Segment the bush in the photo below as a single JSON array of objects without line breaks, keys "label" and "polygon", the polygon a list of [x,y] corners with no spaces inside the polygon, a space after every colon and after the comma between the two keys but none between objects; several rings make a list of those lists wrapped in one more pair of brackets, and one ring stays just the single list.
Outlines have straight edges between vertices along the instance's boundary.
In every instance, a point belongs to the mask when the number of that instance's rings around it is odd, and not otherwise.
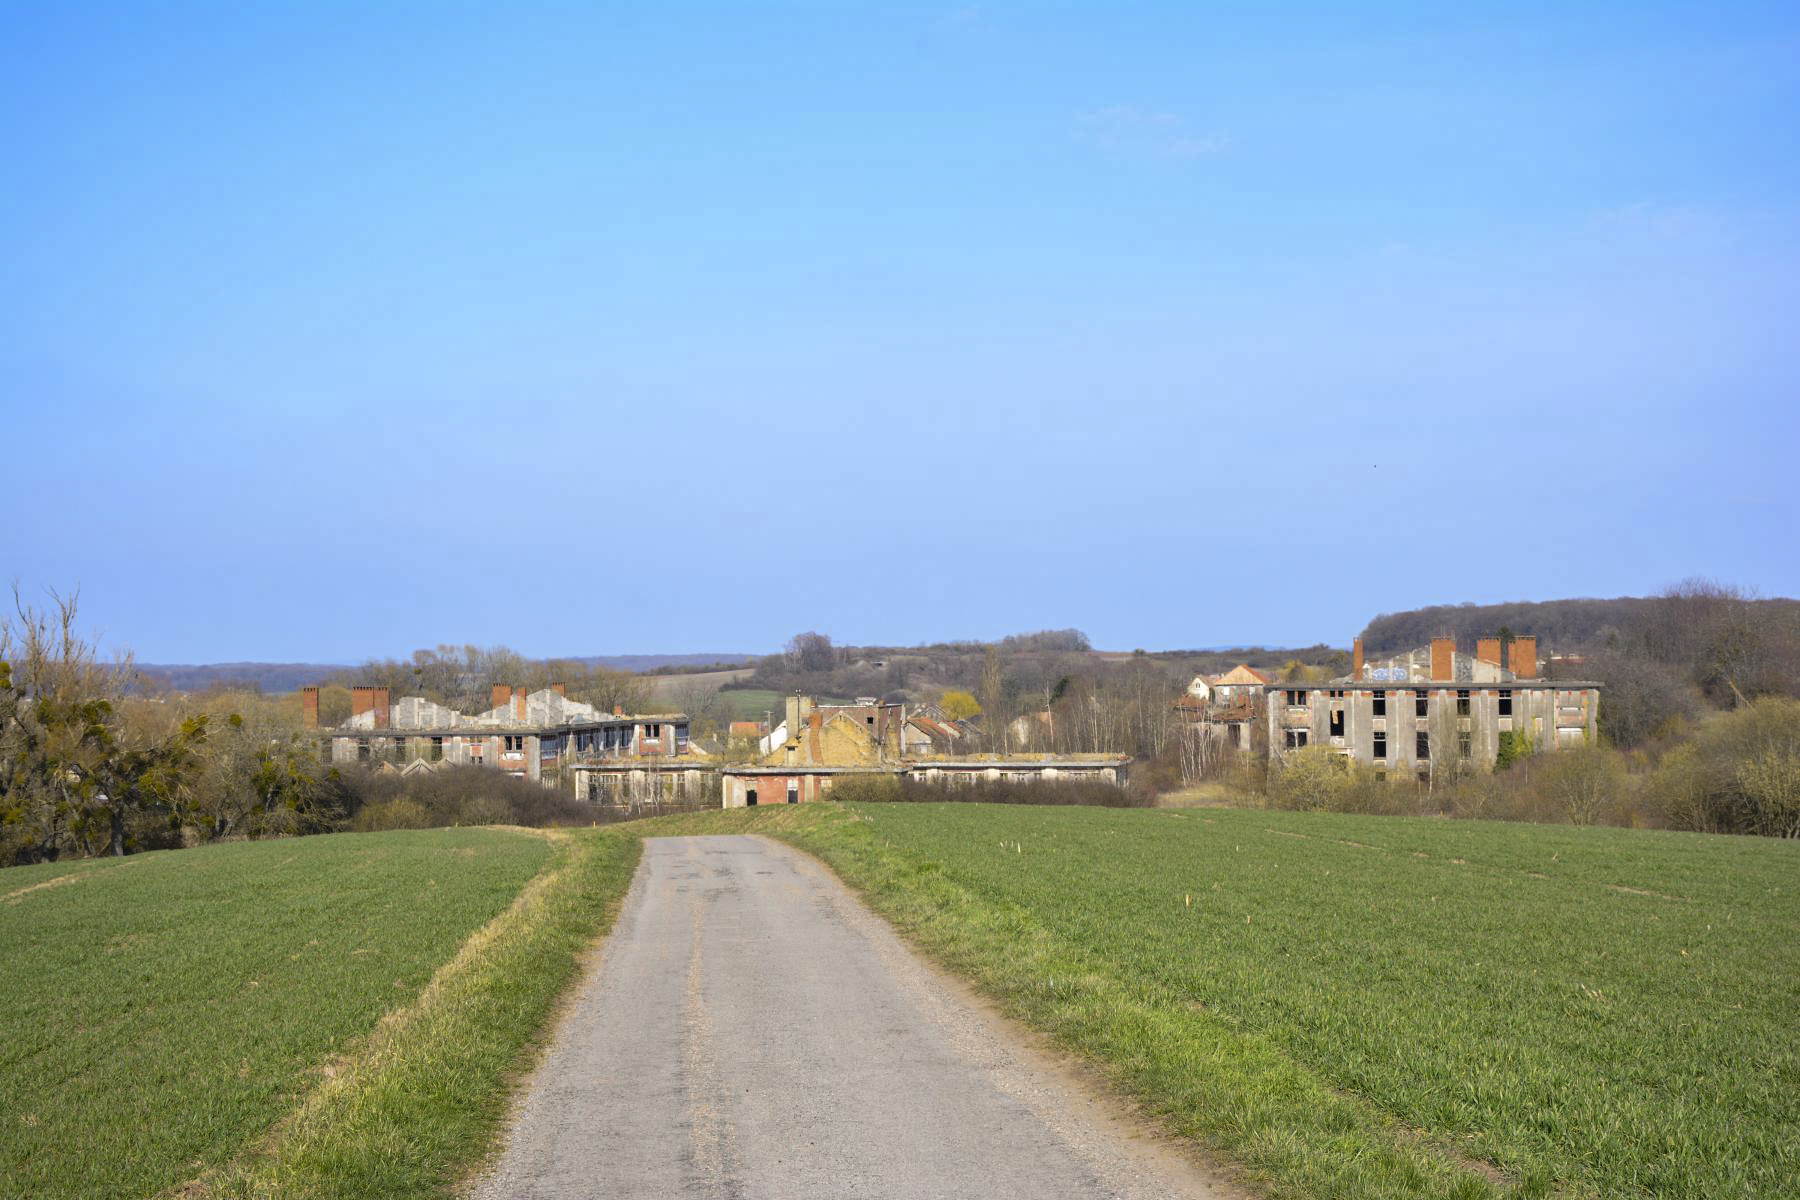
[{"label": "bush", "polygon": [[887,775],[850,776],[835,783],[827,794],[831,800],[850,802],[927,803],[975,803],[1029,805],[1068,805],[1123,808],[1152,806],[1151,800],[1142,794],[1099,781],[982,781],[970,784],[930,783]]},{"label": "bush", "polygon": [[1575,825],[1613,823],[1619,814],[1626,789],[1626,772],[1618,752],[1605,747],[1584,745],[1560,750],[1548,756],[1535,774],[1538,787],[1563,818]]},{"label": "bush", "polygon": [[[487,768],[458,765],[404,776],[389,772],[358,770],[343,772],[340,781],[344,809],[353,814],[347,825],[352,829],[441,827],[453,825],[510,824],[534,827],[589,824],[594,818],[593,808],[564,792]],[[424,814],[417,825],[368,824],[395,819],[381,813],[364,819],[365,811],[400,801],[408,802]]]},{"label": "bush", "polygon": [[409,829],[429,828],[432,824],[425,807],[403,796],[365,806],[357,814],[351,826],[357,832],[374,832]]},{"label": "bush", "polygon": [[1285,753],[1271,772],[1270,797],[1274,807],[1303,811],[1332,811],[1338,808],[1341,797],[1352,785],[1350,760],[1327,745],[1313,745]]},{"label": "bush", "polygon": [[1742,833],[1789,837],[1800,836],[1800,701],[1770,697],[1708,720],[1699,726],[1692,741],[1665,752],[1647,787],[1652,803],[1669,827],[1699,831]]}]

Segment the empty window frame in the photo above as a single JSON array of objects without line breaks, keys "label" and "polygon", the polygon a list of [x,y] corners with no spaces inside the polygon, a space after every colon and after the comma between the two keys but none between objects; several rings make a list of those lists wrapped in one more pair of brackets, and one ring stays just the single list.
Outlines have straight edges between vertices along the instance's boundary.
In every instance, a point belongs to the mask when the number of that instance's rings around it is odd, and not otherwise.
[{"label": "empty window frame", "polygon": [[1512,700],[1512,693],[1510,689],[1501,689],[1498,693],[1498,717],[1509,717],[1513,715]]},{"label": "empty window frame", "polygon": [[1330,712],[1329,723],[1329,734],[1333,737],[1344,737],[1345,725],[1345,716],[1343,708],[1335,708]]},{"label": "empty window frame", "polygon": [[507,735],[504,739],[503,751],[512,752],[522,751],[524,747],[524,737],[521,735]]},{"label": "empty window frame", "polygon": [[1387,757],[1387,734],[1383,731],[1378,731],[1373,734],[1372,753],[1373,759],[1378,762],[1385,761]]},{"label": "empty window frame", "polygon": [[1458,753],[1460,758],[1467,759],[1471,757],[1472,751],[1472,734],[1468,731],[1459,731],[1458,736]]},{"label": "empty window frame", "polygon": [[1428,717],[1429,693],[1423,689],[1414,691],[1416,717]]},{"label": "empty window frame", "polygon": [[1471,693],[1469,689],[1458,689],[1456,693],[1456,716],[1461,717],[1467,717],[1471,715]]},{"label": "empty window frame", "polygon": [[1430,734],[1425,731],[1418,731],[1415,737],[1415,759],[1422,762],[1430,760]]},{"label": "empty window frame", "polygon": [[1376,717],[1385,717],[1387,708],[1387,692],[1383,690],[1375,690],[1372,694],[1372,715]]},{"label": "empty window frame", "polygon": [[1291,690],[1286,692],[1286,703],[1291,707],[1302,707],[1306,706],[1307,700],[1305,691]]},{"label": "empty window frame", "polygon": [[1304,748],[1308,742],[1308,731],[1303,729],[1290,729],[1285,732],[1285,743],[1287,748],[1292,749]]},{"label": "empty window frame", "polygon": [[360,738],[357,743],[357,753],[356,755],[359,760],[366,760],[370,758],[370,745],[369,740],[365,738]]}]

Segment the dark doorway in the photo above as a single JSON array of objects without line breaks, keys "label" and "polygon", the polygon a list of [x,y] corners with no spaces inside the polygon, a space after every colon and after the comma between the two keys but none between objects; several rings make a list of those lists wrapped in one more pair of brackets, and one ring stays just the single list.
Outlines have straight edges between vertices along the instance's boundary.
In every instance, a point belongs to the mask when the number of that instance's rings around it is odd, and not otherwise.
[{"label": "dark doorway", "polygon": [[797,780],[789,780],[787,787],[787,804],[797,804],[799,800],[799,784]]},{"label": "dark doorway", "polygon": [[758,803],[758,796],[757,789],[751,788],[746,790],[746,806],[756,806]]}]

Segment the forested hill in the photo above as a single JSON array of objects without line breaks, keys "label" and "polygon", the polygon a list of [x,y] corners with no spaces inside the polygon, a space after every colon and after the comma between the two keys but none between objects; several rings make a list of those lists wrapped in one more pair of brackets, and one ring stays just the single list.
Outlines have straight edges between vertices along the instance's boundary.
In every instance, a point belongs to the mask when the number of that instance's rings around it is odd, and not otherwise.
[{"label": "forested hill", "polygon": [[[1670,614],[1671,597],[1578,598],[1535,602],[1514,602],[1486,605],[1446,605],[1378,615],[1361,633],[1368,655],[1397,653],[1426,644],[1434,636],[1454,635],[1460,647],[1471,650],[1477,637],[1491,636],[1503,628],[1517,635],[1536,635],[1540,651],[1561,654],[1596,651],[1662,623]],[[1746,601],[1751,609],[1763,609],[1768,616],[1792,619],[1800,615],[1800,601],[1782,598]]]}]

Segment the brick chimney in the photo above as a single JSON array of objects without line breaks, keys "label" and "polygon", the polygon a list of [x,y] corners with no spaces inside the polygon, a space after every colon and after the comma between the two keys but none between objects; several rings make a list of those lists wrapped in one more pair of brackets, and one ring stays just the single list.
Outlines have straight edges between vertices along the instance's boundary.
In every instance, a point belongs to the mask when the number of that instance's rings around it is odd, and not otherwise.
[{"label": "brick chimney", "polygon": [[525,685],[518,685],[513,692],[513,715],[515,719],[522,722],[527,719],[527,699],[528,693]]},{"label": "brick chimney", "polygon": [[1478,661],[1498,667],[1504,666],[1501,655],[1501,643],[1498,637],[1478,638],[1476,656]]},{"label": "brick chimney", "polygon": [[320,688],[316,686],[305,686],[300,689],[301,693],[303,716],[303,727],[310,729],[316,729],[319,725],[319,710]]},{"label": "brick chimney", "polygon": [[1352,676],[1353,680],[1360,680],[1363,675],[1365,664],[1365,654],[1363,640],[1360,636],[1353,639],[1353,649],[1352,653],[1353,665]]},{"label": "brick chimney", "polygon": [[495,684],[491,686],[490,709],[499,709],[510,705],[512,696],[512,689],[509,685]]},{"label": "brick chimney", "polygon": [[1455,652],[1455,642],[1453,637],[1434,637],[1431,642],[1431,669],[1430,674],[1432,680],[1453,680],[1455,676],[1454,656]]},{"label": "brick chimney", "polygon": [[1510,668],[1515,676],[1522,679],[1536,678],[1537,674],[1537,648],[1535,636],[1514,637],[1511,647],[1511,660]]},{"label": "brick chimney", "polygon": [[616,717],[624,715],[622,704],[615,703],[613,707],[613,715]]},{"label": "brick chimney", "polygon": [[558,681],[551,683],[550,688],[555,694],[566,698],[567,694],[565,682]]},{"label": "brick chimney", "polygon": [[389,726],[389,689],[385,687],[367,686],[354,686],[352,690],[352,718],[368,713],[374,713],[373,728],[384,729]]}]

